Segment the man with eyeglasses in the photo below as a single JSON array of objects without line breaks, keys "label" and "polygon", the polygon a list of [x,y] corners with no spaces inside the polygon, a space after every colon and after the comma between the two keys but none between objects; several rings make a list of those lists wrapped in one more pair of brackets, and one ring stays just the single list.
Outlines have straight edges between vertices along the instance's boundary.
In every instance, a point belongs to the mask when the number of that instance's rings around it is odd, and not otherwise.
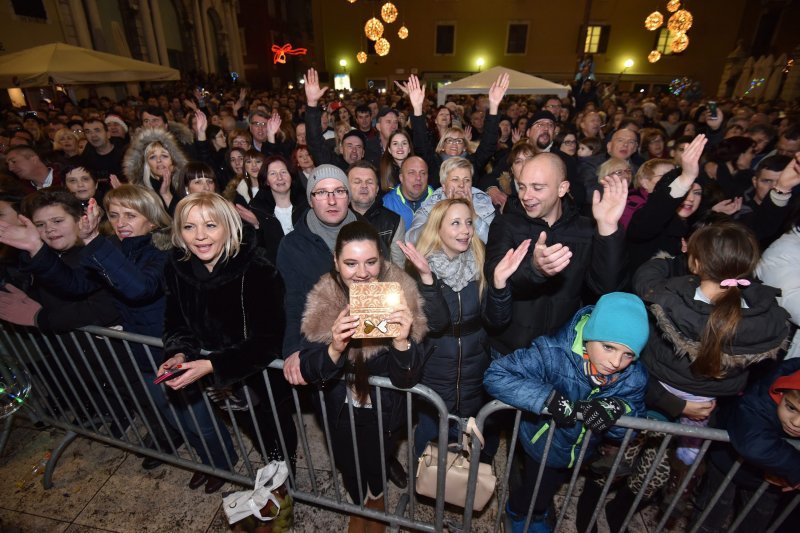
[{"label": "man with eyeglasses", "polygon": [[248,118],[249,130],[253,140],[253,148],[265,154],[264,146],[267,142],[268,132],[268,125],[270,117],[265,114],[265,112],[258,110],[256,110],[251,112]]},{"label": "man with eyeglasses", "polygon": [[331,146],[325,143],[322,131],[321,122],[322,109],[319,105],[319,101],[329,87],[320,87],[317,71],[310,69],[304,77],[304,88],[306,96],[305,131],[310,154],[316,164],[332,164],[345,171],[352,165],[365,158],[365,148],[366,138],[360,130],[356,129],[351,130],[345,134],[342,140],[342,154],[337,154]]},{"label": "man with eyeglasses", "polygon": [[597,181],[597,172],[602,163],[613,157],[629,162],[633,176],[637,173],[638,167],[631,157],[637,152],[638,144],[638,135],[629,129],[625,128],[621,128],[614,132],[606,146],[607,152],[581,159],[579,166],[579,179],[585,188],[585,202],[590,203],[594,191],[599,189],[599,185]]},{"label": "man with eyeglasses", "polygon": [[554,96],[548,98],[545,102],[543,109],[551,113],[555,118],[555,122],[561,122],[561,114],[563,106],[559,98]]},{"label": "man with eyeglasses", "polygon": [[348,179],[344,172],[334,165],[324,164],[315,168],[307,182],[306,193],[310,208],[296,223],[293,230],[282,239],[278,249],[276,265],[284,280],[286,291],[284,302],[287,320],[283,346],[283,354],[285,359],[284,374],[290,384],[305,384],[299,371],[300,325],[307,295],[322,275],[333,269],[333,251],[339,230],[345,225],[356,220],[357,216],[348,208],[350,201],[350,192]]}]

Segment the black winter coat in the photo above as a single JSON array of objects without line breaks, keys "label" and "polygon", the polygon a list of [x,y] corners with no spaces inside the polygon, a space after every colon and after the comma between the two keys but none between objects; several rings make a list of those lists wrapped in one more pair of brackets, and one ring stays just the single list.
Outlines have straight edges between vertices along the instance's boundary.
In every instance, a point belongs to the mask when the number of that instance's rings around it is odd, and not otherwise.
[{"label": "black winter coat", "polygon": [[[163,340],[166,359],[182,352],[188,360],[209,358],[213,367],[213,378],[216,386],[228,386],[241,379],[255,374],[281,355],[281,347],[285,322],[282,303],[284,291],[283,281],[275,268],[256,245],[253,232],[245,232],[245,239],[238,255],[227,260],[221,259],[211,272],[194,256],[184,262],[182,251],[175,249],[165,270],[166,288],[166,309]],[[201,350],[211,351],[209,355],[200,355]]]},{"label": "black winter coat", "polygon": [[33,274],[32,297],[43,306],[34,319],[38,328],[46,332],[63,333],[83,326],[92,325],[109,327],[120,324],[121,320],[112,296],[99,280],[95,279],[88,290],[80,292],[70,291],[68,285],[73,276],[84,279],[92,274],[86,272],[80,265],[81,247],[74,247],[60,254],[45,245],[31,258],[26,252],[20,255],[21,271]]},{"label": "black winter coat", "polygon": [[[509,249],[518,247],[525,239],[533,239],[530,249],[517,271],[508,279],[513,301],[511,323],[498,331],[490,332],[492,346],[503,355],[530,344],[533,339],[542,335],[552,335],[582,307],[581,295],[586,286],[597,296],[620,289],[625,280],[624,232],[621,228],[609,236],[600,236],[592,220],[582,216],[568,199],[562,199],[562,215],[551,227],[541,218],[531,219],[517,202],[507,205],[505,214],[496,216],[490,227],[486,251],[485,275],[488,280],[493,279],[494,269]],[[568,246],[573,255],[567,267],[556,276],[546,277],[536,270],[532,262],[533,245],[542,231],[547,233],[547,246],[558,243]]]},{"label": "black winter coat", "polygon": [[747,287],[741,287],[742,296],[748,307],[741,310],[742,317],[730,346],[722,353],[722,368],[724,375],[720,378],[701,377],[693,373],[691,365],[697,355],[702,335],[713,306],[694,298],[701,280],[693,275],[669,278],[669,272],[674,270],[672,263],[679,259],[652,259],[640,267],[633,279],[634,290],[648,305],[651,319],[649,339],[641,355],[650,375],[646,401],[648,406],[674,418],[681,414],[686,402],[669,392],[658,382],[663,382],[679,390],[695,395],[719,398],[738,394],[744,390],[748,379],[750,366],[760,362],[775,359],[788,334],[788,313],[775,302],[780,290],[755,282]]},{"label": "black winter coat", "polygon": [[444,400],[450,414],[466,417],[474,416],[486,402],[483,384],[484,374],[490,363],[490,347],[487,333],[483,325],[484,321],[496,327],[504,327],[510,317],[511,305],[511,294],[508,286],[503,290],[488,289],[482,304],[479,298],[479,286],[477,281],[473,281],[457,293],[439,279],[434,278],[434,285],[420,284],[420,291],[425,301],[425,310],[429,326],[428,343],[433,349],[423,368],[421,383],[430,387]]}]

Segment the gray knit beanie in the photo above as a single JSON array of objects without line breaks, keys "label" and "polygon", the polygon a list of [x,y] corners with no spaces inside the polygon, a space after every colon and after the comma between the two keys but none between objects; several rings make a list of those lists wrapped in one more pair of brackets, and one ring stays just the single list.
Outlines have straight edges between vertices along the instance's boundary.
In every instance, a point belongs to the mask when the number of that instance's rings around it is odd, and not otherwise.
[{"label": "gray knit beanie", "polygon": [[323,164],[315,168],[308,179],[306,187],[307,200],[311,205],[311,193],[320,181],[331,178],[340,181],[344,187],[348,190],[348,194],[350,193],[349,184],[347,176],[339,167],[329,164]]}]

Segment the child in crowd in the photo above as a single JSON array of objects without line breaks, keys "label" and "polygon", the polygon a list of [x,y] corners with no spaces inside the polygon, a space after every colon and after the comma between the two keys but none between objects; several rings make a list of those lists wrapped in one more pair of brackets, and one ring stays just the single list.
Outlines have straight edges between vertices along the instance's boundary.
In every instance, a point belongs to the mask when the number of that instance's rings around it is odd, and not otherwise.
[{"label": "child in crowd", "polygon": [[[592,431],[591,441],[587,449],[587,455],[594,451],[603,433],[608,438],[620,440],[626,430],[612,425],[623,415],[642,416],[645,410],[644,397],[647,386],[647,375],[642,365],[635,363],[646,343],[649,333],[647,313],[642,300],[631,294],[616,292],[603,295],[595,306],[584,307],[556,335],[539,337],[527,348],[520,349],[493,362],[485,374],[484,384],[490,395],[517,408],[539,415],[545,408],[551,417],[527,416],[520,425],[520,441],[524,450],[523,486],[511,492],[506,510],[511,518],[514,533],[523,531],[551,423],[556,426],[533,511],[530,531],[545,532],[553,530],[547,519],[552,497],[568,476],[577,456],[587,429]],[[578,411],[583,415],[583,425],[575,423]]]},{"label": "child in crowd", "polygon": [[704,481],[697,502],[696,522],[717,490],[722,486],[727,473],[739,456],[745,462],[724,490],[719,500],[701,525],[699,531],[705,533],[722,531],[729,514],[739,499],[738,511],[744,506],[765,479],[773,485],[764,493],[739,527],[739,531],[759,531],[771,523],[782,492],[800,489],[800,451],[786,439],[800,439],[800,358],[786,360],[772,373],[749,388],[743,396],[721,408],[715,424],[728,430],[730,445],[720,443],[712,447]]},{"label": "child in crowd", "polygon": [[587,158],[599,154],[601,149],[601,143],[599,138],[593,137],[587,137],[580,140],[577,155],[580,158]]}]

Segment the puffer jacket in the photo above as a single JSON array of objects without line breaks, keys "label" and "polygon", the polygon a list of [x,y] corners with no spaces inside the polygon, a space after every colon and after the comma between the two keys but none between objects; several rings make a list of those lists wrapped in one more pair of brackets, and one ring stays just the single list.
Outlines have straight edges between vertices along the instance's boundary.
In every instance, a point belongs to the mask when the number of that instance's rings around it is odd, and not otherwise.
[{"label": "puffer jacket", "polygon": [[771,395],[778,379],[782,380],[780,386],[784,389],[800,389],[800,359],[794,358],[785,361],[776,369],[747,389],[744,395],[722,407],[711,425],[727,430],[730,437],[730,445],[721,443],[711,446],[710,459],[724,472],[731,468],[739,455],[746,461],[733,479],[737,484],[753,490],[757,489],[767,473],[784,479],[794,486],[800,483],[800,451],[787,441],[788,435],[784,430],[781,422],[777,415],[778,399]]},{"label": "puffer jacket", "polygon": [[[509,279],[513,300],[511,323],[502,330],[492,334],[491,341],[493,347],[503,355],[528,345],[533,339],[542,335],[552,335],[580,309],[586,287],[597,296],[620,289],[625,280],[625,261],[624,232],[621,228],[609,236],[600,236],[592,220],[579,214],[573,203],[565,197],[562,201],[562,215],[551,227],[542,218],[530,218],[518,202],[508,202],[504,214],[496,216],[491,224],[486,251],[485,274],[487,279],[493,279],[494,269],[510,248],[517,248],[525,239],[532,239],[530,250],[517,270]],[[567,267],[555,276],[546,277],[534,268],[532,258],[535,243],[541,232],[547,233],[547,246],[560,243],[570,248],[572,256]]]},{"label": "puffer jacket", "polygon": [[[472,205],[477,215],[477,219],[473,221],[475,230],[482,242],[486,243],[488,238],[490,224],[496,215],[496,211],[488,194],[472,186]],[[415,243],[428,219],[430,212],[436,204],[446,198],[443,187],[440,187],[427,197],[423,203],[415,213],[412,220],[411,227],[407,229],[406,236],[406,240]]]},{"label": "puffer jacket", "polygon": [[739,287],[747,307],[741,310],[742,317],[730,346],[723,348],[722,361],[723,377],[713,378],[695,375],[690,367],[698,354],[701,336],[714,306],[694,299],[701,280],[694,276],[668,277],[675,259],[656,258],[647,262],[638,269],[633,280],[634,290],[648,305],[651,319],[649,340],[642,354],[642,360],[651,376],[647,397],[648,406],[674,418],[681,414],[685,406],[685,401],[668,392],[659,382],[663,382],[679,390],[695,395],[718,398],[739,394],[746,386],[751,365],[776,358],[788,335],[788,313],[777,304],[776,297],[780,292],[775,288],[756,282],[747,287]]},{"label": "puffer jacket", "polygon": [[491,287],[487,290],[482,303],[479,299],[479,284],[474,280],[457,293],[436,277],[432,285],[420,284],[420,291],[425,301],[425,310],[430,330],[427,341],[434,348],[424,366],[421,383],[430,387],[443,399],[450,413],[463,417],[474,416],[486,402],[483,386],[483,375],[490,362],[490,349],[484,323],[502,326],[510,316],[511,296],[509,289],[497,290]]},{"label": "puffer jacket", "polygon": [[[573,351],[573,345],[582,350],[582,336],[583,328],[594,307],[588,306],[579,310],[569,323],[552,336],[542,336],[534,340],[530,347],[521,349],[492,362],[484,377],[484,384],[488,392],[497,399],[531,414],[524,417],[520,427],[520,441],[528,454],[538,461],[542,460],[548,430],[551,422],[548,417],[533,416],[539,415],[552,391],[556,390],[571,402],[590,399],[616,397],[627,403],[626,416],[641,417],[645,412],[644,398],[648,380],[646,370],[640,362],[634,362],[623,371],[617,374],[617,379],[607,386],[599,387],[592,384],[584,372],[582,354]],[[582,424],[576,423],[574,427],[556,429],[547,459],[547,466],[555,468],[571,467],[578,455],[586,430]],[[623,438],[626,429],[616,426],[601,436],[617,440]],[[586,454],[591,454],[602,437],[593,433]]]}]

